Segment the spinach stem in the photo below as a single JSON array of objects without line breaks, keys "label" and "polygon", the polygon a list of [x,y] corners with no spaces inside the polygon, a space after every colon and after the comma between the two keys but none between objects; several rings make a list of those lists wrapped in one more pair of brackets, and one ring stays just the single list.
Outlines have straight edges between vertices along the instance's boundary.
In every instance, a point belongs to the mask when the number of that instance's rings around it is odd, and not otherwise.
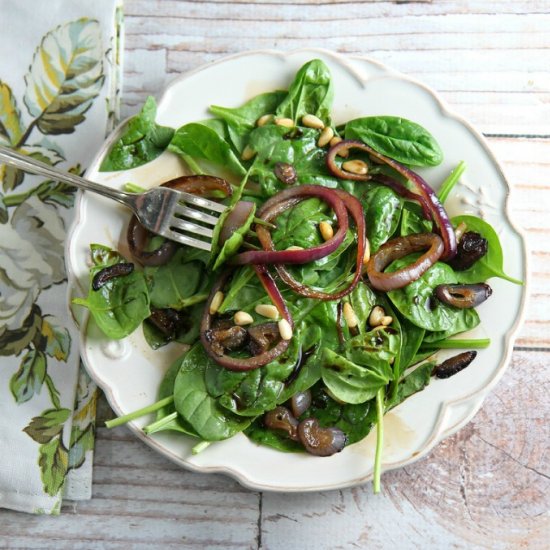
[{"label": "spinach stem", "polygon": [[132,193],[142,193],[146,191],[147,190],[143,187],[138,185],[130,182],[123,184],[123,190]]},{"label": "spinach stem", "polygon": [[376,401],[377,423],[376,431],[377,437],[375,456],[373,479],[373,492],[376,494],[380,492],[381,464],[382,460],[383,438],[383,427],[384,405],[384,388],[380,388],[376,394]]},{"label": "spinach stem", "polygon": [[209,441],[201,441],[192,448],[192,454],[194,455],[198,454],[207,448],[212,443]]},{"label": "spinach stem", "polygon": [[105,426],[108,428],[111,428],[122,425],[130,421],[160,409],[167,405],[171,404],[174,400],[174,396],[172,395],[158,401],[157,402],[137,410],[133,412],[128,414],[105,422]]},{"label": "spinach stem", "polygon": [[255,217],[254,216],[253,221],[254,223],[260,225],[268,227],[271,229],[276,229],[276,225],[273,224],[262,219]]},{"label": "spinach stem", "polygon": [[153,433],[157,431],[173,420],[177,418],[178,412],[174,412],[148,425],[143,428],[143,432],[147,434]]},{"label": "spinach stem", "polygon": [[450,339],[445,339],[438,342],[434,342],[433,345],[425,345],[422,349],[427,351],[431,349],[437,350],[438,349],[468,349],[466,348],[483,349],[489,347],[491,341],[490,338],[478,339],[452,339],[448,338]]},{"label": "spinach stem", "polygon": [[201,175],[204,173],[203,171],[195,160],[189,155],[182,153],[180,153],[183,159],[192,173],[196,175]]},{"label": "spinach stem", "polygon": [[442,204],[446,201],[450,193],[464,172],[466,168],[466,164],[464,161],[460,161],[460,163],[453,169],[449,175],[444,181],[439,191],[438,196]]}]

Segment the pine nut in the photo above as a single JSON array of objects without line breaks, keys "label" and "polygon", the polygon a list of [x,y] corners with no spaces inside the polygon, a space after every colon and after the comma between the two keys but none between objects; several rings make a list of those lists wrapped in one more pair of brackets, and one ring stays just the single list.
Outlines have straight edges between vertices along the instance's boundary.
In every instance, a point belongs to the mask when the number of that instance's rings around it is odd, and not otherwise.
[{"label": "pine nut", "polygon": [[319,224],[319,228],[321,235],[325,241],[329,240],[330,239],[334,236],[334,231],[332,227],[332,225],[325,221],[321,221]]},{"label": "pine nut", "polygon": [[[330,141],[330,145],[331,147],[341,142],[342,138],[339,136],[334,136]],[[349,155],[349,150],[347,149],[342,149],[336,154],[339,156],[343,158],[347,158]]]},{"label": "pine nut", "polygon": [[332,128],[328,126],[322,130],[317,143],[318,147],[325,147],[332,140],[334,136],[334,132]]},{"label": "pine nut", "polygon": [[291,339],[293,335],[292,327],[291,326],[289,322],[285,319],[281,319],[278,323],[278,328],[282,339],[287,341]]},{"label": "pine nut", "polygon": [[262,116],[257,120],[256,125],[259,127],[263,126],[273,121],[274,117],[272,114],[266,114]]},{"label": "pine nut", "polygon": [[370,243],[367,237],[365,240],[365,250],[363,258],[363,264],[365,267],[368,263],[370,259],[371,254],[370,247]]},{"label": "pine nut", "polygon": [[224,299],[224,295],[222,291],[217,291],[214,296],[210,304],[209,309],[209,313],[210,315],[214,315],[218,310],[222,303]]},{"label": "pine nut", "polygon": [[350,328],[354,328],[358,326],[358,319],[353,308],[349,302],[345,302],[343,308],[343,315],[347,325]]},{"label": "pine nut", "polygon": [[366,175],[368,171],[368,165],[364,161],[360,160],[351,160],[343,163],[342,168],[348,172],[359,175]]},{"label": "pine nut", "polygon": [[246,161],[251,159],[256,155],[256,151],[254,151],[251,147],[247,145],[243,150],[241,155],[241,159]]},{"label": "pine nut", "polygon": [[304,248],[300,246],[294,245],[293,245],[289,247],[285,250],[291,251],[295,251],[304,250]]},{"label": "pine nut", "polygon": [[371,327],[376,327],[380,325],[382,320],[385,316],[385,312],[383,308],[379,306],[375,306],[372,310],[369,316],[368,322]]},{"label": "pine nut", "polygon": [[323,129],[325,126],[322,120],[316,116],[311,114],[307,114],[302,117],[302,124],[303,126],[315,129]]},{"label": "pine nut", "polygon": [[339,143],[343,140],[340,136],[333,136],[335,137],[331,138],[330,143],[329,141],[331,147]]},{"label": "pine nut", "polygon": [[275,124],[281,126],[289,128],[294,128],[295,125],[293,120],[289,118],[278,118],[276,119],[275,120]]},{"label": "pine nut", "polygon": [[393,318],[390,316],[385,316],[381,319],[381,323],[379,323],[383,326],[389,326],[393,322]]},{"label": "pine nut", "polygon": [[253,323],[253,319],[251,315],[246,312],[242,311],[238,311],[234,316],[233,320],[235,324],[240,326],[249,324]]},{"label": "pine nut", "polygon": [[274,320],[279,317],[279,313],[277,309],[274,305],[268,304],[260,304],[255,307],[255,312],[260,315]]}]

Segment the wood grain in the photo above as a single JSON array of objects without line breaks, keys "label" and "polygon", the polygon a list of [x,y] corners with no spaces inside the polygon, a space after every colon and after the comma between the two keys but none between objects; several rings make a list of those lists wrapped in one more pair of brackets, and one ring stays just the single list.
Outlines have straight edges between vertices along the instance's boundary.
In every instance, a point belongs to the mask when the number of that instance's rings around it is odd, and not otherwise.
[{"label": "wood grain", "polygon": [[[485,136],[504,170],[512,190],[510,208],[515,222],[526,230],[530,247],[530,301],[510,366],[471,423],[435,448],[426,459],[383,476],[383,494],[373,497],[370,484],[348,490],[299,495],[263,494],[246,490],[225,476],[196,474],[178,468],[133,437],[127,429],[98,430],[92,501],[65,504],[60,518],[32,516],[0,510],[0,548],[116,548],[306,548],[547,549],[550,532],[549,410],[547,399],[550,383],[547,364],[550,358],[550,215],[550,3],[546,0],[457,0],[391,1],[301,0],[222,1],[127,0],[123,115],[134,114],[148,94],[156,95],[175,76],[227,55],[251,49],[271,48],[284,49],[322,46],[339,52],[367,55],[419,79],[439,92],[452,108],[472,122]],[[110,414],[103,401],[102,416]]]}]

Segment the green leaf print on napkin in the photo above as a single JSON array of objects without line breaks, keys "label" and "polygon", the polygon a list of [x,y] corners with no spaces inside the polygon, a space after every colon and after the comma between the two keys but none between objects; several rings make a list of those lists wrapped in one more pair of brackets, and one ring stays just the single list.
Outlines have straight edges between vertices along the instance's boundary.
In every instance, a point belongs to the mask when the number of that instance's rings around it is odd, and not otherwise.
[{"label": "green leaf print on napkin", "polygon": [[16,101],[9,86],[0,80],[0,143],[8,144],[12,145],[17,143],[23,134],[20,117],[21,116],[16,104]]},{"label": "green leaf print on napkin", "polygon": [[39,453],[39,465],[41,472],[41,477],[45,491],[49,496],[54,496],[60,491],[63,486],[68,467],[68,453],[60,439],[56,438],[46,444],[40,446]]},{"label": "green leaf print on napkin", "polygon": [[43,134],[73,133],[76,125],[84,120],[84,114],[91,106],[94,99],[99,93],[104,81],[102,62],[102,44],[99,22],[85,19],[80,19],[57,28],[45,35],[40,46],[36,50],[32,64],[25,80],[27,86],[24,101],[30,114],[36,118],[34,122]]},{"label": "green leaf print on napkin", "polygon": [[70,417],[71,413],[70,409],[51,409],[44,411],[40,417],[34,417],[29,425],[23,430],[35,441],[42,444],[48,443],[62,432],[65,421]]},{"label": "green leaf print on napkin", "polygon": [[46,376],[47,366],[46,358],[43,352],[32,349],[25,354],[21,362],[19,370],[13,375],[10,381],[10,389],[14,398],[17,403],[23,403],[29,400],[36,394],[40,392]]}]

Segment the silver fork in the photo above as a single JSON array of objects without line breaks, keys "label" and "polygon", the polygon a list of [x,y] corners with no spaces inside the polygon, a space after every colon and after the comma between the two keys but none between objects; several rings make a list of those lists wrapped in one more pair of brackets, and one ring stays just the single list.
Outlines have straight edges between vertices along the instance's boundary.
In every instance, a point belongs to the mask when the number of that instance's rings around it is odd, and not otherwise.
[{"label": "silver fork", "polygon": [[[162,187],[158,187],[140,194],[124,192],[85,179],[79,176],[59,170],[46,164],[2,146],[0,146],[0,161],[14,167],[108,197],[125,205],[133,211],[142,225],[150,231],[171,240],[210,252],[213,232],[211,226],[215,226],[220,215],[227,207],[216,202],[184,192]],[[191,236],[189,234],[201,236],[207,239],[202,239]]]}]

